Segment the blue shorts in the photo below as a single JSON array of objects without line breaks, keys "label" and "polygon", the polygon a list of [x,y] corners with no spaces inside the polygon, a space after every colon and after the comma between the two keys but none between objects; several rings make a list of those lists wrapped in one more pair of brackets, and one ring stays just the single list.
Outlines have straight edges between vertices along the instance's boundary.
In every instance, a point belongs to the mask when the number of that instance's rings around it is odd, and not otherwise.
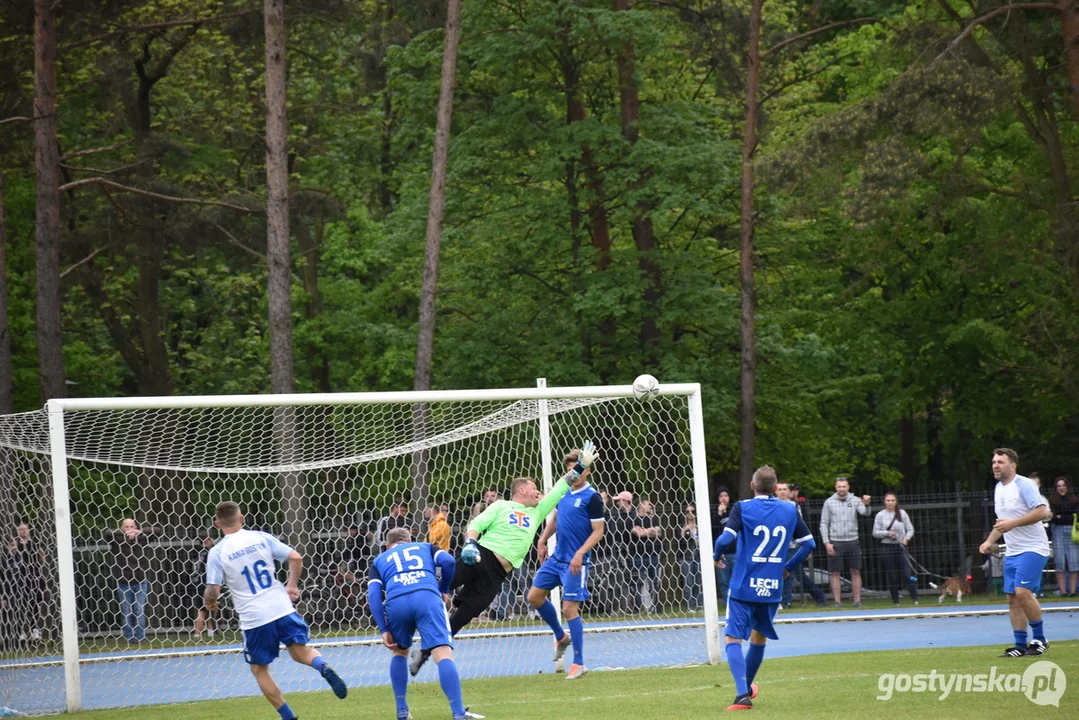
[{"label": "blue shorts", "polygon": [[243,631],[243,648],[245,662],[254,665],[268,665],[278,657],[280,643],[287,647],[293,644],[307,644],[309,637],[309,627],[298,613],[293,613],[261,626]]},{"label": "blue shorts", "polygon": [[428,650],[441,646],[453,647],[448,616],[445,605],[440,595],[422,590],[397,597],[388,602],[385,607],[388,628],[399,647],[405,649],[411,647],[414,633],[418,630],[421,638],[421,649]]},{"label": "blue shorts", "polygon": [[1041,591],[1043,571],[1049,558],[1034,552],[1026,552],[1011,556],[1005,556],[1003,567],[1004,594],[1014,594],[1017,587],[1027,589],[1036,594]]},{"label": "blue shorts", "polygon": [[779,640],[773,625],[773,621],[780,606],[779,602],[770,603],[742,601],[729,597],[727,603],[726,626],[724,632],[726,636],[748,640],[753,629],[770,639]]},{"label": "blue shorts", "polygon": [[591,596],[587,586],[588,564],[583,564],[580,574],[571,574],[569,563],[551,557],[546,560],[534,577],[533,586],[545,590],[549,590],[559,586],[563,587],[562,599],[579,603],[588,600]]}]

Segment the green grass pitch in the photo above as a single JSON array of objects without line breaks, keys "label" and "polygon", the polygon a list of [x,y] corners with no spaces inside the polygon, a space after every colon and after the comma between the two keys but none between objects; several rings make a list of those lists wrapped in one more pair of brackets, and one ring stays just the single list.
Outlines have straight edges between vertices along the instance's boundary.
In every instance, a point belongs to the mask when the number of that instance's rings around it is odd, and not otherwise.
[{"label": "green grass pitch", "polygon": [[[927,674],[931,672],[966,674],[988,673],[994,665],[999,673],[1022,673],[1035,659],[997,659],[1003,645],[824,655],[766,659],[758,678],[761,693],[755,702],[754,717],[862,717],[873,716],[975,718],[1002,717],[1079,717],[1079,640],[1052,643],[1049,653],[1039,659],[1057,663],[1068,681],[1059,707],[1034,705],[1022,692],[954,692],[941,701],[939,692],[895,693],[889,701],[878,700],[881,673]],[[626,720],[630,718],[703,718],[724,710],[734,697],[733,683],[726,665],[592,672],[576,682],[555,674],[464,681],[465,704],[492,720],[546,720],[552,718],[579,720]],[[205,720],[276,720],[276,713],[261,697],[80,713],[79,720],[174,720],[181,717]],[[392,695],[388,686],[351,689],[347,700],[337,700],[329,691],[289,695],[287,699],[301,720],[360,720],[395,717]],[[436,681],[409,686],[409,704],[415,720],[450,718],[450,711]]]}]

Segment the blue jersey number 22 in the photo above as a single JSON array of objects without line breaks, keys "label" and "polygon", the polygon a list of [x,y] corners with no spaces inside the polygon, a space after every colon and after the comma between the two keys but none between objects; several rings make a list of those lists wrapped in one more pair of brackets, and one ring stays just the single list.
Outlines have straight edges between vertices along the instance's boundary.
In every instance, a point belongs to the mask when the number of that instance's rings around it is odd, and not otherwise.
[{"label": "blue jersey number 22", "polygon": [[[271,574],[267,568],[267,563],[263,560],[258,560],[251,567],[245,566],[241,571],[248,583],[251,594],[257,594],[259,588],[263,589],[267,589],[271,587],[273,583],[273,579]],[[256,589],[256,580],[258,585]]]}]

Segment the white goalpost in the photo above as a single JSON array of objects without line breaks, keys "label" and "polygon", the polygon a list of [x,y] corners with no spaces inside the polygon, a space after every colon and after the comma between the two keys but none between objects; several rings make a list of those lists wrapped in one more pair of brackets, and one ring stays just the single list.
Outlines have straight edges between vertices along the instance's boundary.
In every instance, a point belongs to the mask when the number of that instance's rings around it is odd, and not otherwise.
[{"label": "white goalpost", "polygon": [[[249,526],[279,535],[305,555],[300,610],[311,626],[311,636],[349,686],[385,684],[387,656],[366,606],[366,571],[378,549],[376,536],[392,525],[411,527],[419,540],[448,539],[455,556],[467,524],[488,491],[506,497],[512,478],[530,475],[546,493],[562,473],[562,454],[591,439],[601,452],[591,482],[607,495],[607,531],[589,569],[591,599],[583,605],[588,663],[593,669],[720,662],[721,654],[700,385],[662,384],[657,397],[638,402],[630,385],[550,388],[542,378],[536,388],[453,391],[52,400],[42,411],[0,417],[0,533],[24,523],[31,539],[21,554],[4,553],[0,591],[0,704],[28,715],[258,694],[242,659],[241,636],[226,593],[218,614],[199,617],[205,555],[218,536],[212,527],[214,506],[225,499],[240,503]],[[464,678],[551,672],[549,630],[524,599],[537,567],[534,555],[512,574],[489,610],[459,633],[455,651]],[[318,676],[284,660],[272,669],[285,693],[323,688]],[[690,504],[698,509],[695,526],[687,516]],[[633,527],[659,529],[637,535]]]}]

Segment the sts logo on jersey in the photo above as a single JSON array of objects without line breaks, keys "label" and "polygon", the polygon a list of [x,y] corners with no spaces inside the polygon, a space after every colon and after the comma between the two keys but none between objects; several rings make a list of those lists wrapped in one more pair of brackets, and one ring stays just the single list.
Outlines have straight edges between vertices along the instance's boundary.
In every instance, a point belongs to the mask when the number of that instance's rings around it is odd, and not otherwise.
[{"label": "sts logo on jersey", "polygon": [[516,526],[526,529],[531,527],[531,519],[526,512],[518,511],[513,511],[508,517],[508,522],[510,526]]},{"label": "sts logo on jersey", "polygon": [[772,591],[779,589],[779,581],[771,578],[759,578],[755,577],[750,579],[750,588],[756,590],[758,597],[772,597]]}]

